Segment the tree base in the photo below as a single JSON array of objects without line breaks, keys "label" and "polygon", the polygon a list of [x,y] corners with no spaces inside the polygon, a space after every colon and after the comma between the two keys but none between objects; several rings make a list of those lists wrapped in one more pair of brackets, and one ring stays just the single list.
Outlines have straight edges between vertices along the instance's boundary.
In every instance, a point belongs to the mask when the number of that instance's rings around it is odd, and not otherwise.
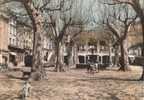
[{"label": "tree base", "polygon": [[39,81],[43,79],[43,77],[42,73],[38,72],[32,72],[31,77],[31,79],[35,81]]},{"label": "tree base", "polygon": [[65,72],[67,70],[65,70],[63,65],[61,64],[59,65],[58,65],[54,68],[54,72]]},{"label": "tree base", "polygon": [[142,74],[140,80],[140,81],[144,81],[144,65],[142,69]]},{"label": "tree base", "polygon": [[120,67],[118,71],[125,71],[123,72],[127,71],[131,71],[131,68],[129,67]]},{"label": "tree base", "polygon": [[143,75],[140,79],[140,81],[144,81],[144,77]]},{"label": "tree base", "polygon": [[54,72],[65,72],[65,69],[63,68],[56,68],[55,67]]}]

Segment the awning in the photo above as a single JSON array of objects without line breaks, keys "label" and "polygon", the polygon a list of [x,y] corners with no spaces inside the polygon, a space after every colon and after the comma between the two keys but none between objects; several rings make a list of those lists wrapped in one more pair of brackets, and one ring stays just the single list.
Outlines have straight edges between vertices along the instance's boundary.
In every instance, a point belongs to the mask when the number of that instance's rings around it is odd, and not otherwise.
[{"label": "awning", "polygon": [[14,52],[9,52],[10,54],[15,56],[18,55]]}]

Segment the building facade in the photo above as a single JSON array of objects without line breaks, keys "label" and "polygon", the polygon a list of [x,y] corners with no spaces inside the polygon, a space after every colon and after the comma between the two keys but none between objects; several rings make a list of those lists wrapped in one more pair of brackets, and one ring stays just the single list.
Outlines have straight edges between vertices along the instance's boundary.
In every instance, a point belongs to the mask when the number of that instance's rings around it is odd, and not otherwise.
[{"label": "building facade", "polygon": [[7,16],[3,15],[5,14],[0,14],[0,64],[5,63],[8,61],[9,57],[8,51],[9,53],[8,46],[8,20]]},{"label": "building facade", "polygon": [[[9,50],[11,51],[10,58],[17,60],[17,62],[23,62],[24,60],[25,52],[31,52],[33,47],[33,36],[31,27],[25,25],[19,21],[17,21],[17,20],[13,18],[13,19],[10,20],[10,23],[12,23],[14,23],[12,28],[11,24],[9,25],[11,26],[10,30],[11,30],[9,33],[9,40],[11,40],[10,38],[14,39],[13,40],[12,43],[9,43]],[[11,33],[12,32],[14,33]],[[15,55],[12,55],[13,54]]]},{"label": "building facade", "polygon": [[3,63],[7,62],[7,63],[11,62],[15,64],[17,63],[15,62],[23,62],[26,50],[27,51],[32,51],[33,43],[33,37],[31,28],[27,27],[23,24],[18,22],[16,18],[14,17],[12,17],[2,14],[0,16],[0,64]]},{"label": "building facade", "polygon": [[135,26],[134,24],[130,29],[128,36],[128,42],[129,54],[132,55],[137,56],[141,56],[142,54],[142,46],[143,46],[142,42],[143,44],[142,40],[143,42],[142,31],[141,25],[138,21],[136,24],[135,22]]}]

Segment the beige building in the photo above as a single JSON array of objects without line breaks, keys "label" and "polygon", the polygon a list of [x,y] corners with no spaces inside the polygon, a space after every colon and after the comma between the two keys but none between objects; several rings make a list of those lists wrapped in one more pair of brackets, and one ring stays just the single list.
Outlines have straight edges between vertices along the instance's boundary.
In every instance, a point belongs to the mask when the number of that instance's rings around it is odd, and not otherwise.
[{"label": "beige building", "polygon": [[128,38],[129,44],[128,46],[131,47],[132,45],[136,45],[137,44],[142,43],[142,38],[143,40],[142,35],[141,24],[139,23],[135,23],[137,24],[133,26],[132,25],[130,29]]},{"label": "beige building", "polygon": [[10,56],[10,62],[14,62],[13,59],[17,60],[19,62],[23,62],[24,60],[25,52],[27,51],[31,51],[32,49],[33,37],[31,28],[27,27],[27,26],[20,22],[15,19],[13,19],[11,18],[10,22],[9,26],[10,24],[10,29],[11,31],[9,33],[9,50],[11,51]]},{"label": "beige building", "polygon": [[[7,61],[8,62],[23,62],[24,60],[25,52],[30,51],[32,51],[33,45],[33,36],[31,27],[22,23],[15,18],[16,17],[5,16],[1,14],[0,17],[0,64],[5,62],[5,58]],[[48,51],[49,54],[53,48],[53,43],[50,38],[45,37],[43,43],[44,41],[43,50],[44,51],[42,56],[46,55]]]},{"label": "beige building", "polygon": [[130,31],[128,35],[128,42],[129,54],[139,56],[141,56],[142,52],[142,42],[143,40],[142,35],[141,24],[140,23],[136,23],[135,25],[130,28]]},{"label": "beige building", "polygon": [[24,57],[25,51],[29,50],[30,52],[32,49],[32,45],[33,47],[32,43],[33,39],[31,28],[29,28],[22,24],[17,21],[15,17],[13,17],[7,16],[3,14],[0,14],[0,64],[2,64],[6,62],[4,61],[11,62],[15,62],[17,60],[20,62],[24,60]]},{"label": "beige building", "polygon": [[0,63],[5,63],[3,62],[8,61],[8,57],[9,59],[8,54],[8,20],[7,16],[1,13],[0,16]]},{"label": "beige building", "polygon": [[19,22],[18,24],[17,22],[17,46],[22,49],[31,50],[32,50],[33,44],[33,38],[32,29],[30,27],[26,26]]},{"label": "beige building", "polygon": [[33,39],[33,37],[31,28],[27,27],[21,23],[17,21],[16,28],[17,31],[16,36],[16,43],[18,51],[16,51],[17,53],[17,57],[19,61],[19,62],[23,62],[24,60],[25,52],[27,51],[31,51],[32,49],[33,44],[32,46],[33,41],[32,43]]}]

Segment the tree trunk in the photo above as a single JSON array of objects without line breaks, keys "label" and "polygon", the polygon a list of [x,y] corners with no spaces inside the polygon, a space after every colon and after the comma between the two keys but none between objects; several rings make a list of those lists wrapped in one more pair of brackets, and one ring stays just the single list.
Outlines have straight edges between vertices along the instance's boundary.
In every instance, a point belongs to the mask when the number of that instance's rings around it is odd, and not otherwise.
[{"label": "tree trunk", "polygon": [[33,23],[34,28],[35,26],[34,30],[34,34],[33,47],[33,59],[32,74],[32,78],[35,80],[40,80],[44,78],[44,69],[42,65],[42,61],[43,57],[42,58],[43,43],[43,19],[39,11],[35,9],[34,8],[32,13],[33,17],[34,21],[35,19],[35,23]]},{"label": "tree trunk", "polygon": [[67,48],[67,54],[68,64],[68,68],[70,68],[70,65],[71,67],[73,60],[72,62],[73,58],[73,55],[72,57],[73,54],[72,55],[73,52],[73,45],[71,45],[70,42]]},{"label": "tree trunk", "polygon": [[141,20],[142,28],[143,41],[142,52],[142,54],[143,58],[144,56],[144,16],[142,20],[141,18],[142,22]]},{"label": "tree trunk", "polygon": [[110,68],[113,64],[112,57],[112,47],[110,43],[109,46],[109,66]]},{"label": "tree trunk", "polygon": [[[141,20],[142,30],[143,35],[142,33],[143,37],[143,41],[142,52],[142,56],[144,60],[144,14],[142,18],[141,16]],[[144,63],[142,66],[143,69],[142,74],[140,78],[140,80],[144,80]]]},{"label": "tree trunk", "polygon": [[140,80],[144,80],[144,65],[141,67],[143,67],[142,70],[142,74]]},{"label": "tree trunk", "polygon": [[34,37],[33,44],[33,59],[32,72],[31,77],[35,80],[39,80],[43,78],[44,70],[42,66],[42,48],[43,32],[43,16],[42,18],[41,13],[39,9],[33,8],[35,7],[31,5],[33,5],[31,1],[32,0],[25,1],[27,0],[22,0],[22,2],[31,20],[33,28],[33,33]]},{"label": "tree trunk", "polygon": [[126,71],[130,70],[129,67],[128,55],[127,44],[127,39],[123,40],[120,44],[121,54],[120,61],[120,65],[121,65],[119,70],[122,71]]},{"label": "tree trunk", "polygon": [[76,43],[74,46],[74,63],[75,65],[78,64],[79,61],[78,56],[78,49]]},{"label": "tree trunk", "polygon": [[32,45],[34,45],[33,48],[33,59],[32,74],[32,78],[35,80],[40,80],[44,78],[44,69],[42,65],[42,58],[43,60],[42,55],[42,47],[43,49],[42,44],[42,33],[36,32],[35,31],[34,39],[35,37],[34,41],[35,40],[34,44]]},{"label": "tree trunk", "polygon": [[116,46],[115,49],[114,54],[115,52],[114,61],[114,66],[116,67],[120,66],[118,65],[119,63],[119,46]]},{"label": "tree trunk", "polygon": [[62,57],[62,53],[61,55],[62,51],[61,53],[62,49],[61,51],[62,48],[61,45],[62,44],[57,41],[55,44],[55,49],[56,59],[56,63],[55,70],[56,72],[60,72],[64,71],[63,62]]}]

